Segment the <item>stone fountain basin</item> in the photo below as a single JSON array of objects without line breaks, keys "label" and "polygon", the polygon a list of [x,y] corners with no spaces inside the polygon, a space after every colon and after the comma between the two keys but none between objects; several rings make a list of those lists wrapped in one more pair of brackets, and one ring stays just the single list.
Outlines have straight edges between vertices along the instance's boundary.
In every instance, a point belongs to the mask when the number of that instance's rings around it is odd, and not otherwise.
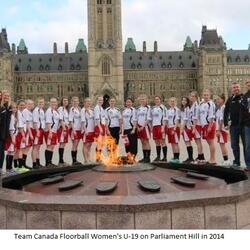
[{"label": "stone fountain basin", "polygon": [[[4,188],[0,190],[0,228],[17,229],[131,229],[199,229],[208,228],[225,229],[246,228],[250,223],[250,183],[244,173],[238,170],[208,167],[201,168],[200,173],[205,174],[210,171],[221,176],[238,176],[242,181],[228,185],[224,180],[212,176],[204,187],[204,181],[196,180],[197,184],[195,189],[175,185],[167,180],[172,176],[184,176],[186,173],[173,166],[164,164],[152,171],[129,173],[105,173],[92,171],[93,165],[71,168],[41,170],[3,179]],[[68,172],[72,173],[65,176],[65,179],[83,179],[84,187],[61,194],[52,186],[47,189],[39,189],[40,180],[51,175]],[[154,194],[144,192],[137,187],[136,182],[141,178],[155,178],[161,185],[161,192]],[[101,180],[115,180],[119,182],[118,187],[112,195],[107,196],[97,195],[95,191],[96,183]]]}]

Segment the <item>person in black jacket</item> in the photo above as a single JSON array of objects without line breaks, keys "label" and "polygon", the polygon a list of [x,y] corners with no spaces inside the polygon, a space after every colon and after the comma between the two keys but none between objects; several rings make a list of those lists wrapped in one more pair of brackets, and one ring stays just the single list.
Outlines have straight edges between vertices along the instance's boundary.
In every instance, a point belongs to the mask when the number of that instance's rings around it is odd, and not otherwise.
[{"label": "person in black jacket", "polygon": [[245,95],[243,96],[241,114],[241,124],[243,128],[244,126],[245,140],[245,156],[246,170],[249,171],[250,171],[250,78],[249,78],[246,83],[247,91]]},{"label": "person in black jacket", "polygon": [[7,138],[9,135],[9,128],[11,116],[10,99],[10,95],[8,91],[2,91],[0,95],[0,170],[2,169],[5,155],[4,152],[4,148],[5,142]]},{"label": "person in black jacket", "polygon": [[[226,129],[230,127],[231,145],[231,147],[233,151],[234,157],[234,161],[233,163],[235,167],[240,167],[240,137],[241,139],[244,147],[245,149],[245,141],[244,128],[240,123],[240,117],[241,103],[243,98],[243,94],[241,93],[241,89],[240,84],[239,84],[235,82],[233,83],[232,84],[232,95],[227,101],[225,106],[224,117],[224,125]],[[245,157],[245,153],[244,151],[244,155]]]}]

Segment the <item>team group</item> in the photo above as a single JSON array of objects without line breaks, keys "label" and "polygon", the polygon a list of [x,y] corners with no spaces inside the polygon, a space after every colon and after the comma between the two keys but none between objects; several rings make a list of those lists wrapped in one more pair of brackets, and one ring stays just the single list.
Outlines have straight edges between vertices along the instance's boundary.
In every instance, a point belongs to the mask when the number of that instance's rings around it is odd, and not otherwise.
[{"label": "team group", "polygon": [[[209,90],[204,90],[200,99],[197,92],[193,91],[186,97],[182,97],[180,109],[177,105],[177,100],[173,97],[168,100],[168,108],[164,106],[159,96],[155,96],[153,108],[149,106],[147,97],[143,95],[139,97],[140,107],[134,108],[132,99],[127,99],[123,110],[117,109],[115,98],[111,98],[107,109],[103,109],[103,98],[99,97],[94,108],[91,99],[86,98],[82,109],[78,97],[73,97],[69,102],[68,98],[63,98],[59,104],[57,98],[50,98],[49,108],[45,111],[45,100],[40,97],[35,108],[33,100],[19,101],[15,103],[10,103],[10,94],[6,91],[2,91],[0,95],[1,105],[0,131],[1,151],[7,151],[6,168],[10,173],[15,172],[22,173],[30,170],[26,163],[27,155],[31,153],[33,164],[32,169],[41,169],[40,156],[41,147],[46,141],[45,159],[46,167],[58,167],[52,163],[55,146],[59,144],[59,166],[66,166],[64,159],[64,150],[70,139],[72,140],[71,156],[73,165],[78,164],[77,157],[79,141],[83,140],[83,154],[85,162],[91,162],[91,145],[96,142],[96,161],[101,161],[102,152],[105,146],[106,135],[112,137],[118,146],[119,138],[123,138],[127,154],[136,157],[138,148],[138,138],[142,143],[143,157],[139,162],[150,163],[151,149],[150,138],[155,141],[157,156],[154,161],[167,162],[167,153],[168,149],[166,139],[171,146],[173,154],[172,162],[179,163],[180,151],[179,143],[182,136],[187,148],[188,158],[185,163],[209,164],[216,165],[216,151],[215,146],[216,140],[220,146],[225,165],[230,165],[228,154],[227,144],[229,135],[228,130],[231,121],[229,116],[233,109],[228,108],[226,116],[225,111],[225,95],[220,95],[215,102],[211,99],[211,94]],[[245,105],[243,98],[241,104],[246,111],[238,111],[242,120],[250,118],[249,99]],[[203,139],[208,143],[210,152],[210,159],[206,161],[203,150]],[[192,141],[194,141],[197,148],[198,156],[194,158]],[[248,140],[243,140],[245,155],[250,145],[245,145]],[[232,86],[232,91],[239,85],[235,82]],[[1,152],[2,164],[3,165],[4,152]],[[226,104],[233,106],[233,102]],[[225,126],[225,119],[228,120]],[[250,84],[247,83],[248,89]]]}]

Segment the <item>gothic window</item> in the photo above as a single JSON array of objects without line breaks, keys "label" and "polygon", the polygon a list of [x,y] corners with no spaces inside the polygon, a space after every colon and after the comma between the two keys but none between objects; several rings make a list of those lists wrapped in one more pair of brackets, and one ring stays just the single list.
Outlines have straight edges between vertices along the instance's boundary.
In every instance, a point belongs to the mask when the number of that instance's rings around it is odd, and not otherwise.
[{"label": "gothic window", "polygon": [[27,71],[31,71],[31,66],[29,64],[27,67]]},{"label": "gothic window", "polygon": [[143,68],[142,67],[141,63],[138,63],[137,68],[139,69]]},{"label": "gothic window", "polygon": [[80,64],[77,64],[76,69],[77,70],[81,70],[81,68]]},{"label": "gothic window", "polygon": [[236,62],[241,62],[241,59],[239,55],[236,57]]},{"label": "gothic window", "polygon": [[232,60],[231,56],[228,56],[227,58],[227,62],[230,63],[232,62]]},{"label": "gothic window", "polygon": [[151,55],[149,58],[151,61],[153,59]]},{"label": "gothic window", "polygon": [[172,65],[169,61],[168,66],[168,68],[172,68]]},{"label": "gothic window", "polygon": [[161,61],[163,59],[161,55],[159,58]]},{"label": "gothic window", "polygon": [[107,0],[107,4],[112,4],[112,0]]},{"label": "gothic window", "polygon": [[103,0],[97,0],[97,4],[102,4],[103,2]]},{"label": "gothic window", "polygon": [[43,71],[44,69],[43,65],[40,65],[39,68],[40,71]]},{"label": "gothic window", "polygon": [[249,62],[249,57],[247,56],[246,55],[244,61],[247,62]]},{"label": "gothic window", "polygon": [[75,70],[75,67],[73,63],[70,67],[70,70]]},{"label": "gothic window", "polygon": [[15,71],[19,71],[19,68],[17,64],[15,67]]},{"label": "gothic window", "polygon": [[102,14],[102,9],[100,8],[98,8],[97,11],[98,14]]},{"label": "gothic window", "polygon": [[132,69],[135,69],[136,67],[135,63],[132,63],[131,66]]},{"label": "gothic window", "polygon": [[181,62],[179,66],[181,68],[185,67],[184,66],[183,62]]},{"label": "gothic window", "polygon": [[172,60],[172,56],[169,56],[169,60]]},{"label": "gothic window", "polygon": [[61,64],[58,66],[58,70],[61,71],[62,71],[63,68]]},{"label": "gothic window", "polygon": [[112,9],[110,8],[107,9],[107,14],[112,14]]},{"label": "gothic window", "polygon": [[110,75],[111,73],[111,63],[109,58],[108,57],[104,57],[102,61],[102,75]]},{"label": "gothic window", "polygon": [[195,62],[193,62],[192,65],[193,68],[197,67],[196,66]]},{"label": "gothic window", "polygon": [[131,55],[129,59],[131,60],[129,61],[133,60],[133,58]]},{"label": "gothic window", "polygon": [[181,54],[179,57],[179,60],[183,59],[182,58]]},{"label": "gothic window", "polygon": [[50,70],[50,66],[48,65],[46,65],[45,68],[46,71],[49,71]]},{"label": "gothic window", "polygon": [[17,61],[20,63],[23,61],[20,59]]},{"label": "gothic window", "polygon": [[166,63],[164,61],[161,66],[162,68],[166,68]]},{"label": "gothic window", "polygon": [[192,58],[191,54],[189,57],[190,61]]},{"label": "gothic window", "polygon": [[29,62],[32,62],[32,60],[33,59],[29,58]]},{"label": "gothic window", "polygon": [[154,68],[154,64],[152,63],[150,63],[149,68]]}]

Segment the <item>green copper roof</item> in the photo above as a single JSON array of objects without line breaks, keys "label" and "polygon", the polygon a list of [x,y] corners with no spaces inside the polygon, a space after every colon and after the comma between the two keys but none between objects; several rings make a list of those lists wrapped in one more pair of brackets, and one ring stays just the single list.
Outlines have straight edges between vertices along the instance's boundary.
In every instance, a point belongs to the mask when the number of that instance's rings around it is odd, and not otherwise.
[{"label": "green copper roof", "polygon": [[17,51],[20,53],[28,53],[28,52],[24,39],[21,39],[18,48],[17,46]]},{"label": "green copper roof", "polygon": [[193,46],[192,40],[191,40],[190,36],[187,36],[185,46],[187,48],[192,48]]},{"label": "green copper roof", "polygon": [[84,39],[80,39],[79,38],[78,43],[76,47],[76,53],[81,52],[87,52],[87,48],[84,42]]},{"label": "green copper roof", "polygon": [[125,48],[125,51],[128,52],[135,52],[136,51],[136,47],[134,43],[133,38],[128,38]]}]

